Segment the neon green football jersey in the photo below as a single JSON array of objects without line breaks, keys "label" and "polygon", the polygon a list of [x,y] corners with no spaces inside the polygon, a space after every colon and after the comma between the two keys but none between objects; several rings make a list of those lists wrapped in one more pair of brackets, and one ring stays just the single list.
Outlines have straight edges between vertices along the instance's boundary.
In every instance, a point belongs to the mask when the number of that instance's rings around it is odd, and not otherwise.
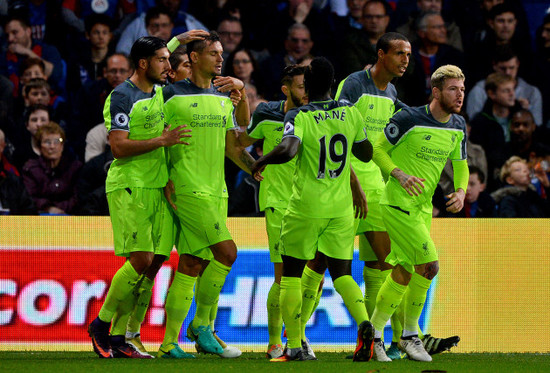
[{"label": "neon green football jersey", "polygon": [[350,184],[350,156],[353,143],[367,140],[363,119],[357,108],[344,105],[332,100],[317,102],[312,102],[304,106],[290,110],[285,117],[284,137],[290,136],[297,137],[301,142],[297,157],[295,172],[293,178],[292,193],[287,210],[292,213],[319,218],[334,218],[353,214],[352,198]]},{"label": "neon green football jersey", "polygon": [[[165,126],[163,110],[163,96],[161,87],[155,86],[152,93],[143,92],[128,79],[113,90],[106,100],[103,112],[107,131],[120,130],[128,132],[130,140],[147,140],[161,136]],[[165,148],[159,148],[143,154],[116,159],[111,164],[106,181],[106,192],[130,187],[153,188],[161,188],[165,186],[168,180],[165,152]]]}]

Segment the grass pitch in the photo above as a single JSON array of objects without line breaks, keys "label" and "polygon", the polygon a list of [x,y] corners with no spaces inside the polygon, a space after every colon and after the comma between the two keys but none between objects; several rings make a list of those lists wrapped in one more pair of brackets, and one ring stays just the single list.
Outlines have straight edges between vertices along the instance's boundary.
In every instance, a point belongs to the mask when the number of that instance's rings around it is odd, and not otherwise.
[{"label": "grass pitch", "polygon": [[401,360],[388,363],[369,362],[365,363],[354,363],[346,358],[347,353],[337,353],[321,352],[317,353],[318,361],[279,363],[270,363],[262,353],[244,353],[240,358],[228,360],[210,355],[200,355],[194,360],[170,360],[166,359],[140,360],[117,359],[109,360],[99,359],[93,352],[29,352],[0,352],[0,372],[50,373],[71,372],[142,372],[151,373],[188,372],[199,373],[214,372],[218,373],[237,372],[253,373],[288,372],[313,372],[317,373],[332,372],[342,373],[355,372],[369,373],[416,372],[550,372],[550,354],[542,354],[446,353],[435,355],[432,363],[423,363],[406,360]]}]

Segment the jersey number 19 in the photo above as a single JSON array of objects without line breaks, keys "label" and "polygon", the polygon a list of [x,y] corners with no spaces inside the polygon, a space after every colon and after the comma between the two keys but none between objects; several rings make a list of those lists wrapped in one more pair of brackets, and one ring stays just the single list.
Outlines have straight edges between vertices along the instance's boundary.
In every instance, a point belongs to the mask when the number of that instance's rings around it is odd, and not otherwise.
[{"label": "jersey number 19", "polygon": [[[338,166],[335,170],[329,169],[328,171],[330,178],[338,178],[346,166],[347,152],[347,138],[342,134],[336,134],[330,138],[328,146],[328,153],[330,160],[334,163],[338,164]],[[325,177],[327,166],[326,164],[327,160],[327,153],[326,136],[323,136],[318,140],[320,144],[320,148],[319,165],[317,179],[324,179]],[[341,146],[336,147],[339,142]],[[342,150],[339,153],[337,148]]]}]

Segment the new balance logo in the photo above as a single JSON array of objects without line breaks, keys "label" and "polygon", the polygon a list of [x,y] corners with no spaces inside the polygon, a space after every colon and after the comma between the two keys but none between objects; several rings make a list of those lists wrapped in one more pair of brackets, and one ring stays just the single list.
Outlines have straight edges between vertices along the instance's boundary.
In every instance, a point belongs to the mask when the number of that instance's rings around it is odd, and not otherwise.
[{"label": "new balance logo", "polygon": [[369,109],[372,109],[370,110],[374,109],[374,104],[370,104],[369,107]]},{"label": "new balance logo", "polygon": [[148,109],[147,105],[146,107],[145,105],[143,108],[143,111],[147,111]]},{"label": "new balance logo", "polygon": [[189,107],[193,107],[194,108],[198,107],[198,103],[192,103],[192,105],[191,103]]},{"label": "new balance logo", "polygon": [[283,127],[281,126],[276,128],[272,131],[282,132],[284,128],[285,127]]},{"label": "new balance logo", "polygon": [[423,139],[428,141],[429,140],[431,139],[431,135],[425,135],[423,138]]}]

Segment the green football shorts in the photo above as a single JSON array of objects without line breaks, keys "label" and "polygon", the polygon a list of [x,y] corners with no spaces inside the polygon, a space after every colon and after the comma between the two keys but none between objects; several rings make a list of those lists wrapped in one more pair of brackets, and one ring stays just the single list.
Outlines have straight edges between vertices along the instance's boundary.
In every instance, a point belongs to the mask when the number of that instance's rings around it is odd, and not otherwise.
[{"label": "green football shorts", "polygon": [[370,244],[363,234],[365,232],[385,232],[386,230],[383,219],[383,207],[379,204],[383,189],[372,189],[370,190],[365,190],[368,206],[368,211],[366,219],[355,219],[356,229],[356,235],[359,235],[359,259],[362,261],[376,261],[378,260]]},{"label": "green football shorts", "polygon": [[391,242],[391,251],[385,261],[394,266],[399,264],[405,268],[409,273],[414,273],[414,266],[423,264],[438,260],[438,255],[433,241],[430,236],[431,222],[432,217],[430,212],[418,209],[404,210],[394,206],[383,205],[384,211],[384,220]]},{"label": "green football shorts", "polygon": [[307,260],[314,259],[317,250],[329,257],[344,260],[352,260],[353,256],[354,228],[354,219],[353,215],[335,218],[313,218],[295,214],[292,214],[287,211],[283,217],[280,242],[280,254],[300,259]]},{"label": "green football shorts", "polygon": [[226,225],[227,215],[227,198],[217,197],[202,193],[195,192],[193,195],[181,194],[176,194],[172,196],[172,200],[177,208],[175,212],[181,227],[181,233],[177,248],[180,255],[184,254],[188,254],[202,258],[210,261],[213,257],[210,247],[217,243],[228,240],[233,240]]},{"label": "green football shorts", "polygon": [[120,256],[128,257],[131,252],[154,252],[160,241],[160,226],[162,215],[159,211],[163,211],[161,207],[164,199],[162,189],[140,188],[136,187],[117,190],[107,193],[107,197],[112,225],[115,255]]},{"label": "green football shorts", "polygon": [[266,229],[268,237],[269,250],[270,254],[270,258],[271,262],[276,263],[282,263],[281,255],[279,251],[279,245],[281,233],[281,228],[283,216],[286,210],[278,208],[273,208],[269,207],[265,209]]},{"label": "green football shorts", "polygon": [[166,200],[164,198],[163,201],[161,215],[161,235],[159,245],[155,253],[156,254],[165,256],[169,259],[171,252],[175,245],[178,246],[179,237],[181,233],[181,229],[178,218],[176,216]]}]

